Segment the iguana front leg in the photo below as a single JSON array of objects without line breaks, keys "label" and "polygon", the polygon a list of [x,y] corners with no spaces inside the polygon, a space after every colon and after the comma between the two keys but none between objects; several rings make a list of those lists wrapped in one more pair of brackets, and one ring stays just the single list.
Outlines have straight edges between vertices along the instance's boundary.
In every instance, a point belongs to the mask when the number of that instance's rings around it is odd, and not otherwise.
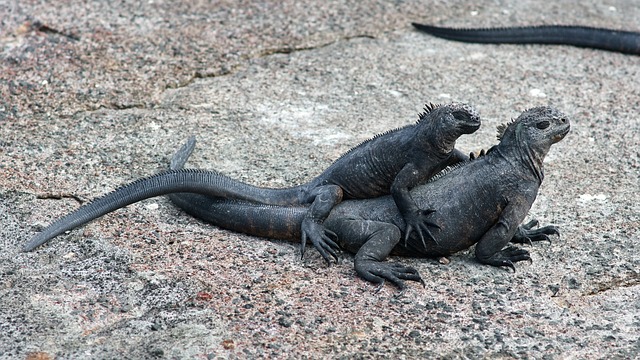
[{"label": "iguana front leg", "polygon": [[311,203],[309,210],[302,223],[301,230],[301,257],[304,257],[307,239],[309,239],[325,260],[329,263],[333,260],[338,261],[338,253],[341,247],[334,241],[338,239],[335,233],[325,228],[323,223],[333,208],[342,200],[343,192],[339,186],[335,185],[324,185],[311,190],[304,202]]},{"label": "iguana front leg", "polygon": [[[449,157],[449,161],[448,161],[446,166],[449,166],[457,164],[457,163],[469,160],[472,153],[468,155],[457,149],[453,149]],[[482,154],[484,155],[484,150],[482,150]]]},{"label": "iguana front leg", "polygon": [[428,179],[432,174],[425,175],[412,163],[408,163],[397,175],[392,184],[391,189],[391,193],[398,209],[405,222],[405,235],[404,239],[405,247],[410,236],[413,231],[417,233],[423,244],[424,248],[428,248],[425,241],[425,235],[439,245],[435,238],[429,231],[429,226],[440,228],[437,224],[429,221],[429,215],[436,211],[432,209],[420,209],[412,198],[409,190],[424,180]]},{"label": "iguana front leg", "polygon": [[356,254],[354,260],[354,266],[358,275],[366,280],[381,286],[388,280],[401,290],[406,288],[405,280],[424,282],[415,268],[397,263],[389,263],[384,261],[399,242],[401,238],[400,230],[395,225],[384,222],[356,219],[339,219],[331,221],[330,226],[337,234],[342,247]]},{"label": "iguana front leg", "polygon": [[476,258],[482,263],[499,267],[504,266],[510,267],[515,272],[515,262],[531,259],[528,251],[524,249],[513,246],[509,246],[505,247],[511,240],[518,230],[518,226],[530,208],[517,201],[508,204],[501,213],[497,222],[485,233],[477,244],[475,250]]}]

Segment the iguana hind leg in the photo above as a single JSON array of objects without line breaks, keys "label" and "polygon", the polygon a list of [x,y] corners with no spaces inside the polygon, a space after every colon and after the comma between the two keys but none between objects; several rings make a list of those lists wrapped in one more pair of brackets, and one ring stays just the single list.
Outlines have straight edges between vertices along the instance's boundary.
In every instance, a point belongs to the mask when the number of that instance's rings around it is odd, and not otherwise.
[{"label": "iguana hind leg", "polygon": [[336,234],[325,227],[323,223],[333,208],[342,200],[343,192],[339,186],[335,185],[324,185],[312,189],[303,202],[312,203],[302,224],[301,229],[302,234],[301,241],[301,256],[304,257],[307,239],[309,239],[325,260],[330,264],[333,260],[338,262],[338,255],[340,248],[336,242],[337,238]]},{"label": "iguana hind leg", "polygon": [[400,230],[394,225],[389,223],[356,219],[340,219],[332,222],[331,227],[337,234],[342,247],[356,254],[354,260],[354,266],[358,275],[366,280],[381,286],[388,280],[401,290],[406,288],[405,280],[424,282],[415,268],[397,263],[389,263],[384,261],[399,242],[401,238]]},{"label": "iguana hind leg", "polygon": [[[307,238],[308,238],[328,263],[333,260],[338,261],[339,246],[336,242],[336,235],[332,232],[326,229],[322,224],[333,208],[336,205],[342,200],[342,189],[336,185],[323,185],[310,190],[308,193],[301,193],[301,203],[311,205],[301,227],[301,255],[304,256]],[[172,159],[170,169],[175,170],[182,169],[195,147],[196,141],[193,135],[188,140],[176,153]],[[173,196],[174,201],[181,202],[178,196]],[[296,203],[290,205],[300,205],[296,200]]]},{"label": "iguana hind leg", "polygon": [[555,226],[551,225],[533,229],[534,227],[538,226],[538,220],[532,220],[527,223],[519,226],[515,234],[511,240],[512,243],[520,243],[522,244],[526,243],[531,245],[533,242],[542,241],[548,241],[550,244],[551,242],[549,235],[560,235],[559,230]]}]

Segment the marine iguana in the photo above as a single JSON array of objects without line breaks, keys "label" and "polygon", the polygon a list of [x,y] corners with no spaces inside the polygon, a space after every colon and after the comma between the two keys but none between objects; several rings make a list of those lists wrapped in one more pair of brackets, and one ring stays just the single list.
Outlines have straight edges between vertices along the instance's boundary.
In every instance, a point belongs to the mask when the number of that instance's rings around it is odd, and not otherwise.
[{"label": "marine iguana", "polygon": [[[482,156],[459,164],[452,170],[425,184],[414,187],[411,194],[417,205],[438,209],[429,215],[435,224],[434,235],[438,242],[423,243],[416,234],[411,235],[408,243],[403,244],[404,221],[391,196],[360,200],[347,200],[334,207],[323,224],[337,235],[340,246],[356,254],[354,259],[355,271],[366,280],[381,284],[388,280],[401,289],[406,286],[403,280],[423,281],[416,269],[404,265],[382,262],[390,254],[418,257],[446,256],[476,244],[475,253],[479,262],[495,266],[506,266],[515,270],[514,262],[531,259],[527,250],[506,245],[510,242],[519,243],[548,240],[550,235],[559,233],[553,225],[532,229],[538,223],[534,221],[519,226],[534,201],[543,178],[543,160],[552,145],[563,139],[570,130],[569,122],[563,114],[551,107],[539,107],[525,111],[515,120],[499,128],[499,142]],[[300,240],[301,225],[307,215],[309,206],[274,206],[193,194],[173,194],[172,200],[187,212],[218,226],[252,235],[291,240]],[[208,189],[219,190],[210,180],[221,174],[198,170],[174,170],[146,178],[125,186],[115,191],[127,194],[133,189],[136,196],[117,196],[115,200],[103,201],[108,195],[85,206],[106,213],[105,207],[112,210],[145,198],[180,191],[211,195]],[[51,225],[24,247],[26,251],[31,250],[57,234],[87,221],[87,213],[96,214],[88,211],[74,212]],[[172,167],[177,168],[182,166],[189,154],[182,150],[174,159]],[[145,184],[141,193],[139,184]]]},{"label": "marine iguana", "polygon": [[411,23],[415,28],[434,36],[450,40],[475,43],[490,43],[499,44],[503,43],[518,44],[545,44],[568,45],[579,47],[598,49],[635,55],[640,55],[640,32],[625,31],[601,28],[582,26],[552,25],[544,26],[509,27],[501,28],[451,28],[434,26],[416,23]]},{"label": "marine iguana", "polygon": [[[433,234],[438,242],[423,243],[413,234],[405,245],[401,242],[404,232],[404,222],[391,196],[360,200],[346,200],[335,207],[323,224],[337,235],[340,246],[355,254],[354,263],[357,274],[366,280],[383,285],[386,279],[401,289],[405,288],[404,280],[423,281],[416,269],[401,264],[382,262],[390,254],[417,257],[447,256],[476,244],[475,257],[482,263],[500,267],[505,266],[515,270],[514,262],[531,259],[527,250],[507,244],[549,240],[549,235],[560,234],[555,226],[547,226],[536,229],[537,221],[531,221],[520,226],[535,199],[544,177],[543,160],[552,145],[563,139],[570,130],[569,120],[558,110],[548,107],[539,107],[525,111],[515,120],[498,128],[499,143],[477,158],[455,165],[429,181],[412,189],[410,193],[418,206],[436,209],[430,216],[436,225]],[[227,200],[194,194],[173,194],[169,196],[176,205],[192,215],[220,227],[256,236],[296,241],[300,236],[300,227],[308,208],[300,206],[273,206]],[[174,158],[171,168],[180,169],[188,156],[188,147],[183,147]]]},{"label": "marine iguana", "polygon": [[417,208],[409,193],[409,189],[433,176],[445,167],[467,159],[465,155],[454,148],[457,138],[463,134],[472,133],[480,127],[480,120],[475,110],[468,105],[454,103],[440,106],[427,105],[416,124],[407,126],[384,133],[362,143],[344,154],[317,177],[306,184],[284,189],[274,189],[262,188],[243,183],[214,172],[190,172],[166,173],[132,183],[90,203],[53,223],[34,237],[24,250],[31,250],[59,234],[123,206],[153,196],[178,192],[190,192],[273,205],[294,205],[311,204],[301,224],[301,247],[303,256],[307,237],[309,238],[327,262],[331,261],[330,256],[337,261],[339,246],[332,238],[336,235],[322,226],[322,222],[341,199],[370,198],[391,193],[405,221],[404,229],[407,238],[414,230],[425,243],[423,232],[430,236],[427,217],[433,210]]}]

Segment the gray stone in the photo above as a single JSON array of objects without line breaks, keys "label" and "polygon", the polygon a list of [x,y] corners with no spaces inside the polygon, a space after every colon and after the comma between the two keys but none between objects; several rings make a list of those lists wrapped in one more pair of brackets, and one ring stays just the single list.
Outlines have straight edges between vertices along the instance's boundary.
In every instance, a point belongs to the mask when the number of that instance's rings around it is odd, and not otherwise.
[{"label": "gray stone", "polygon": [[[531,0],[480,5],[475,1],[440,2],[408,1],[252,2],[140,1],[74,3],[9,1],[0,6],[0,352],[0,358],[53,357],[57,359],[239,357],[427,357],[634,358],[639,356],[640,280],[640,121],[640,60],[634,56],[571,47],[462,44],[434,38],[412,30],[410,21],[467,27],[563,23],[639,30],[640,8],[631,0],[603,4],[594,0],[548,3]],[[395,288],[386,285],[381,291],[355,276],[350,258],[328,269],[314,250],[301,262],[296,244],[247,237],[204,224],[173,208],[165,198],[150,199],[115,212],[58,238],[33,253],[19,253],[20,247],[43,226],[87,201],[128,182],[166,168],[173,152],[193,133],[199,142],[188,166],[218,170],[260,186],[284,186],[307,180],[349,148],[372,135],[415,121],[425,102],[467,101],[479,109],[484,125],[475,135],[462,137],[458,147],[471,152],[495,144],[495,127],[529,107],[551,104],[572,116],[573,131],[546,157],[546,179],[529,216],[559,227],[562,235],[551,243],[530,246],[533,262],[517,264],[516,274],[476,263],[469,251],[450,257],[448,265],[427,259],[396,259],[419,269],[428,287],[413,286],[397,301]]]}]

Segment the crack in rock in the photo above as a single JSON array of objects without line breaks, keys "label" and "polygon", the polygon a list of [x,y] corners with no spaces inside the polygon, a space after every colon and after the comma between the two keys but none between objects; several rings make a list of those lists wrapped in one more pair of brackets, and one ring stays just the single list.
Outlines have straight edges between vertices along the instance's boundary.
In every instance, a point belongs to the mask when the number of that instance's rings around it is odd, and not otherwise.
[{"label": "crack in rock", "polygon": [[82,204],[86,201],[74,194],[68,193],[46,193],[42,194],[37,194],[36,197],[38,199],[50,199],[57,200],[68,199],[72,199],[79,203],[80,204]]},{"label": "crack in rock", "polygon": [[213,78],[230,75],[235,73],[235,71],[251,60],[259,59],[278,54],[290,54],[298,52],[308,51],[320,49],[330,46],[343,41],[349,41],[355,39],[375,39],[375,36],[366,34],[362,34],[360,35],[348,36],[324,43],[312,46],[305,46],[293,47],[287,46],[264,50],[256,55],[252,56],[248,55],[242,58],[240,63],[228,66],[224,65],[219,69],[212,71],[195,71],[191,78],[175,86],[168,86],[164,89],[178,89],[186,87],[190,85],[197,79]]}]

